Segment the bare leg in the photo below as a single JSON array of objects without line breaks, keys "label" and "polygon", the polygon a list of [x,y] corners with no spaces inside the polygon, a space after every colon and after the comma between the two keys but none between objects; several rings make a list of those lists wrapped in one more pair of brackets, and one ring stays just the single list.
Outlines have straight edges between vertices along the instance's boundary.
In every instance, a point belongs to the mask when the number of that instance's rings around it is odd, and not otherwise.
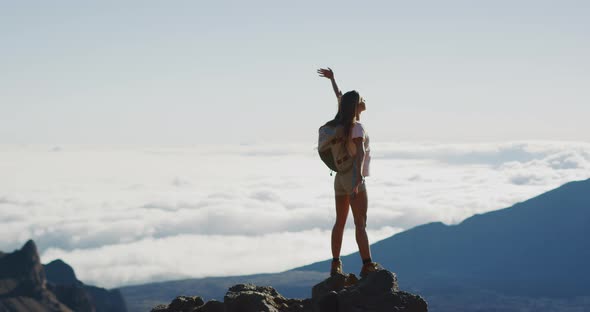
[{"label": "bare leg", "polygon": [[333,258],[337,258],[340,256],[341,246],[342,246],[343,234],[345,226],[350,204],[348,195],[335,195],[336,209],[336,220],[334,226],[332,230],[331,245]]},{"label": "bare leg", "polygon": [[351,206],[354,219],[355,227],[355,234],[357,243],[359,250],[360,255],[362,259],[366,259],[371,257],[370,248],[368,238],[366,231],[366,226],[368,203],[367,192],[363,191],[356,194],[350,201]]}]

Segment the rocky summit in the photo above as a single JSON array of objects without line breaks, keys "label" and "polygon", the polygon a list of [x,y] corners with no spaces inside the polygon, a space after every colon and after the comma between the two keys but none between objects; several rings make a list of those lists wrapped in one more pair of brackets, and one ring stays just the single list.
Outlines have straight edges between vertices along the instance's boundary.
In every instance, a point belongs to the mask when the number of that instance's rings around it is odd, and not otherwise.
[{"label": "rocky summit", "polygon": [[13,311],[68,312],[73,311],[58,300],[56,296],[48,287],[44,270],[39,257],[35,243],[30,239],[22,248],[11,253],[0,253],[0,311]]},{"label": "rocky summit", "polygon": [[396,274],[384,269],[369,273],[365,278],[359,280],[354,274],[343,275],[339,274],[330,277],[319,283],[312,288],[312,299],[292,299],[286,298],[277,292],[274,288],[267,286],[258,286],[250,284],[239,284],[230,288],[224,297],[224,302],[213,300],[206,302],[200,297],[196,296],[192,297],[180,296],[167,305],[159,305],[153,308],[151,312],[258,312],[262,311],[269,312],[378,312],[392,311],[423,312],[427,311],[427,304],[424,299],[419,296],[399,290]]},{"label": "rocky summit", "polygon": [[365,278],[358,280],[354,274],[350,274],[346,275],[338,274],[331,277],[314,286],[312,290],[312,297],[313,311],[316,312],[336,311],[341,312],[355,312],[372,311],[376,312],[385,311],[397,311],[420,312],[427,311],[427,304],[424,299],[417,295],[412,294],[399,290],[396,274],[382,268],[374,272],[370,272]]},{"label": "rocky summit", "polygon": [[99,312],[127,312],[125,301],[118,290],[109,290],[85,284],[77,279],[73,269],[63,261],[57,260],[42,266],[36,245],[33,240],[29,240],[22,248],[11,253],[0,252],[0,312],[6,312]]}]

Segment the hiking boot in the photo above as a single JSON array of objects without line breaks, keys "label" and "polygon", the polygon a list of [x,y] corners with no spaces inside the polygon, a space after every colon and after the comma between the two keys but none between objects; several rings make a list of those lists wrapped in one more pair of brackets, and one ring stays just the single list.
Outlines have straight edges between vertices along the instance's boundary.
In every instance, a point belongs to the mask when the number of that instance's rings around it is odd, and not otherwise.
[{"label": "hiking boot", "polygon": [[332,261],[331,265],[330,276],[333,276],[337,274],[343,274],[342,267],[342,261],[340,260],[336,261]]},{"label": "hiking boot", "polygon": [[368,274],[370,272],[374,272],[383,269],[382,266],[375,262],[371,262],[364,264],[361,270],[360,275],[361,278],[365,278]]}]

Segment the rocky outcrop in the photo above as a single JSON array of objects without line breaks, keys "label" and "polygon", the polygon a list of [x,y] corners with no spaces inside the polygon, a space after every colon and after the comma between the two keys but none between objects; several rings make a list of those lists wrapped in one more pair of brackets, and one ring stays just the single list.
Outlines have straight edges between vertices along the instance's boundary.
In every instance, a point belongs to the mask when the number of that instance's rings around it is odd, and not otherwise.
[{"label": "rocky outcrop", "polygon": [[266,311],[270,312],[281,311],[288,312],[309,311],[310,304],[309,300],[292,299],[288,299],[279,294],[274,288],[266,286],[257,286],[249,284],[240,284],[230,288],[224,298],[225,312],[255,311]]},{"label": "rocky outcrop", "polygon": [[29,239],[21,249],[9,254],[5,254],[0,260],[0,278],[8,278],[18,280],[19,283],[18,288],[13,290],[13,294],[17,295],[22,294],[37,294],[45,290],[46,279],[43,268],[40,261],[35,243]]},{"label": "rocky outcrop", "polygon": [[230,288],[224,297],[224,302],[212,300],[205,303],[201,297],[189,297],[181,296],[176,298],[168,305],[159,305],[150,310],[153,312],[242,312],[254,311],[258,312],[262,311],[269,312],[288,312],[311,311],[311,300],[289,299],[284,297],[277,292],[274,288],[266,286],[256,286],[252,284],[239,284]]},{"label": "rocky outcrop", "polygon": [[47,280],[55,284],[68,285],[82,285],[83,283],[78,280],[72,267],[66,263],[59,259],[58,259],[44,265],[45,273]]},{"label": "rocky outcrop", "polygon": [[172,301],[169,305],[159,305],[153,308],[152,311],[156,311],[160,312],[167,311],[177,311],[181,312],[188,311],[192,311],[201,306],[205,304],[202,298],[197,296],[187,297],[189,296],[179,296]]},{"label": "rocky outcrop", "polygon": [[248,284],[239,284],[230,288],[224,297],[224,302],[212,300],[206,303],[199,297],[178,297],[168,305],[159,305],[153,308],[151,312],[258,312],[262,311],[269,312],[367,312],[394,311],[427,312],[427,303],[419,296],[399,290],[396,275],[386,270],[380,270],[369,274],[364,278],[359,280],[353,274],[333,276],[312,287],[312,299],[289,299],[284,297],[271,287]]},{"label": "rocky outcrop", "polygon": [[0,311],[69,312],[127,312],[126,304],[119,290],[108,290],[92,286],[86,285],[77,279],[73,269],[61,260],[54,261],[45,266],[41,264],[36,244],[30,239],[22,248],[11,253],[0,253]]},{"label": "rocky outcrop", "polygon": [[58,300],[54,293],[48,288],[44,270],[39,257],[35,243],[30,239],[22,248],[11,253],[4,253],[0,254],[0,311],[29,311],[52,312],[71,312],[69,308]]},{"label": "rocky outcrop", "polygon": [[359,280],[352,274],[345,275],[339,274],[333,276],[314,286],[312,292],[313,311],[321,312],[328,311],[351,312],[359,312],[372,311],[377,312],[384,311],[402,311],[423,312],[427,311],[427,304],[424,299],[419,296],[402,291],[400,291],[395,273],[383,269],[378,271],[369,273],[365,278]]}]

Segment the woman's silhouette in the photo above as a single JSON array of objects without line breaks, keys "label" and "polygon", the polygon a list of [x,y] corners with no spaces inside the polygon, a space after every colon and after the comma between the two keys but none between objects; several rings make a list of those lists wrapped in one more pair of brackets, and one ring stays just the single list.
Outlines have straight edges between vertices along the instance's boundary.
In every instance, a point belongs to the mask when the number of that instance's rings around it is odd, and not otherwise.
[{"label": "woman's silhouette", "polygon": [[325,77],[331,80],[334,91],[338,99],[338,111],[333,121],[344,127],[345,138],[350,138],[344,142],[354,160],[352,168],[345,172],[337,172],[334,181],[336,212],[336,220],[332,230],[331,245],[333,260],[331,266],[330,275],[342,273],[342,263],[340,259],[340,254],[344,230],[350,206],[353,214],[356,240],[363,265],[360,274],[361,278],[366,276],[370,272],[378,269],[379,265],[371,260],[371,253],[366,228],[368,201],[364,177],[369,175],[370,153],[369,138],[363,126],[359,121],[361,113],[366,110],[366,103],[356,90],[342,94],[335,81],[334,74],[331,68],[317,70],[321,77]]}]

